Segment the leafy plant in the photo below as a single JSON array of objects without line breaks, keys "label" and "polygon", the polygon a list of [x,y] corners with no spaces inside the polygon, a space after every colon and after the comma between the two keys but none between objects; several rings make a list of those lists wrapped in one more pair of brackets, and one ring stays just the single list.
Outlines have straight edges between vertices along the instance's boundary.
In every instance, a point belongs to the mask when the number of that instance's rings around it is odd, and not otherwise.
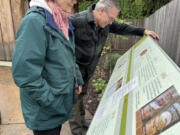
[{"label": "leafy plant", "polygon": [[95,71],[98,77],[101,78],[105,78],[105,74],[103,69],[98,66],[96,66],[96,71]]},{"label": "leafy plant", "polygon": [[101,54],[101,56],[102,56],[108,52],[111,48],[111,46],[104,46],[103,50]]},{"label": "leafy plant", "polygon": [[106,88],[106,84],[107,85],[105,80],[101,78],[97,78],[97,79],[92,80],[92,84],[95,89],[95,92],[99,94],[100,93],[104,92],[105,88]]}]

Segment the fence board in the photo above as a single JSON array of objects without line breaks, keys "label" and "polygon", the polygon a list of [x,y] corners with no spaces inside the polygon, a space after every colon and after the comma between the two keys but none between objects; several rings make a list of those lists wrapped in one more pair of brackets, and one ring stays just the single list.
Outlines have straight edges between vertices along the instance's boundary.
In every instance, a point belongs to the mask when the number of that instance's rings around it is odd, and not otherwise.
[{"label": "fence board", "polygon": [[177,50],[179,44],[180,47],[180,43],[178,42],[179,38],[180,34],[179,36],[180,28],[180,17],[178,17],[180,12],[180,7],[179,9],[180,5],[180,2],[176,1],[175,0],[175,4],[174,8],[177,9],[173,11],[175,11],[174,14],[174,18],[172,19],[175,19],[171,21],[174,22],[173,26],[174,28],[172,32],[172,39],[170,40],[172,40],[171,44],[170,55],[176,62],[176,59],[179,59],[175,56],[177,55],[175,54],[180,52],[176,52],[176,48]]},{"label": "fence board", "polygon": [[2,33],[1,26],[1,22],[0,24],[0,44],[2,44]]},{"label": "fence board", "polygon": [[0,0],[0,14],[1,12],[0,16],[1,20],[0,18],[1,25],[3,36],[3,41],[6,43],[13,42],[15,38],[14,39],[14,34],[13,25],[11,11],[10,0]]},{"label": "fence board", "polygon": [[[23,16],[22,10],[24,9],[21,9],[20,4],[20,0],[11,0],[12,15],[14,26],[14,30],[16,34],[19,27],[20,22],[24,15]],[[25,4],[24,7],[25,8],[27,8]]]},{"label": "fence board", "polygon": [[[139,40],[141,38],[138,36],[124,36],[129,39],[128,40],[124,40],[121,38],[116,38],[114,34],[110,34],[106,43],[106,45],[111,45],[113,50],[124,50],[121,52],[125,52],[125,50],[127,50]],[[136,26],[139,27],[143,27],[144,25],[144,20],[140,19],[126,19],[127,22],[131,22],[131,24]]]},{"label": "fence board", "polygon": [[11,60],[11,57],[13,49],[13,43],[15,39],[15,36],[13,27],[12,16],[11,11],[10,0],[0,0],[0,19],[2,34],[3,42],[5,51],[6,59],[7,60]]},{"label": "fence board", "polygon": [[179,46],[177,46],[176,51],[176,57],[175,62],[179,64],[180,66],[179,62],[180,64],[180,32],[179,30],[178,38],[178,42]]},{"label": "fence board", "polygon": [[2,36],[1,23],[0,25],[0,60],[4,60],[5,58],[4,47],[3,43]]},{"label": "fence board", "polygon": [[149,18],[145,19],[145,27],[154,31],[159,34],[159,35],[161,39],[159,42],[160,45],[171,58],[180,66],[180,62],[179,57],[180,57],[179,53],[179,49],[178,49],[180,45],[179,39],[180,23],[180,15],[179,17],[180,9],[180,1],[178,0],[174,0],[168,4],[157,11],[156,10],[155,14],[151,15]]},{"label": "fence board", "polygon": [[3,44],[2,37],[2,33],[1,26],[1,22],[0,25],[0,44]]}]

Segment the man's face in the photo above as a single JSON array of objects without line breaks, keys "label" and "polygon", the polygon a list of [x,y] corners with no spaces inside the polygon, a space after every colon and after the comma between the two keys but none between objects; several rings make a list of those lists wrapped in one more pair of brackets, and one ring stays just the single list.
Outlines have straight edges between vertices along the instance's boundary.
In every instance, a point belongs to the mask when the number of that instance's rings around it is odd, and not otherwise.
[{"label": "man's face", "polygon": [[102,28],[106,27],[108,24],[112,24],[112,23],[118,15],[119,11],[117,8],[113,7],[114,8],[111,8],[107,11],[106,12],[103,8],[99,10],[98,25]]}]

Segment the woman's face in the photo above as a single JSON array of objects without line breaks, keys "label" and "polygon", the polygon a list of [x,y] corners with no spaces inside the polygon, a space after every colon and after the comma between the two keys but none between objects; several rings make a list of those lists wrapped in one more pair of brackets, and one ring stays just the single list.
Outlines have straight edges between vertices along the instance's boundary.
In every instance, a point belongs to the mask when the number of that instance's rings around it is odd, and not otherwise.
[{"label": "woman's face", "polygon": [[54,1],[58,3],[57,4],[61,7],[63,7],[64,10],[68,12],[72,12],[73,8],[73,7],[77,2],[77,0],[56,0]]},{"label": "woman's face", "polygon": [[77,2],[77,0],[65,0],[67,4],[67,6],[69,6],[70,8],[74,8],[73,7]]}]

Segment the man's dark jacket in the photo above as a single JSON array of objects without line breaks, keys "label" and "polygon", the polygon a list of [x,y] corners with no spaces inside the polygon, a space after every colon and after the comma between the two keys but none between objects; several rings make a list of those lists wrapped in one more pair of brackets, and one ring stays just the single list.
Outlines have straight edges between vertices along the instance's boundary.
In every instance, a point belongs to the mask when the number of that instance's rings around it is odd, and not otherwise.
[{"label": "man's dark jacket", "polygon": [[108,35],[108,33],[113,33],[123,35],[134,35],[143,36],[144,32],[144,28],[138,28],[134,26],[126,24],[120,23],[116,21],[113,22],[112,25],[108,25],[104,28],[102,28],[96,27],[95,21],[93,15],[93,11],[95,7],[95,4],[94,4],[90,6],[88,10],[78,13],[74,14],[70,19],[72,23],[75,28],[75,37],[76,49],[76,53],[77,63],[82,71],[88,74],[88,79],[92,76],[95,69],[104,46]]}]

